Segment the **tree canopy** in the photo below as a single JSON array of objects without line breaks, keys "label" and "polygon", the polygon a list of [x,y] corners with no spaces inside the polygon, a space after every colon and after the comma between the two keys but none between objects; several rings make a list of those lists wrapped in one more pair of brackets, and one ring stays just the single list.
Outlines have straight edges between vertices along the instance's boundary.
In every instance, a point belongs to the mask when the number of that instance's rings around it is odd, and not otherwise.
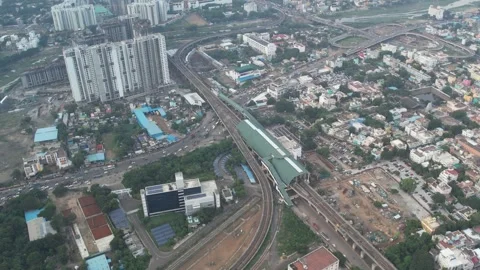
[{"label": "tree canopy", "polygon": [[410,178],[405,178],[401,180],[400,184],[400,188],[404,191],[408,193],[412,193],[416,188],[417,184],[414,179]]}]

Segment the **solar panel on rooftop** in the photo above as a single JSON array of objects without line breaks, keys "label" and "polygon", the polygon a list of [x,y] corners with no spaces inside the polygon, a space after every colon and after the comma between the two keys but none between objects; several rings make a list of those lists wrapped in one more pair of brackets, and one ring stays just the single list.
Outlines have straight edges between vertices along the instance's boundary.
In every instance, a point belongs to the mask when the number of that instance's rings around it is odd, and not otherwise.
[{"label": "solar panel on rooftop", "polygon": [[172,228],[169,224],[164,224],[162,225],[152,229],[151,232],[153,237],[159,246],[161,246],[168,242],[168,240],[174,237],[175,233]]},{"label": "solar panel on rooftop", "polygon": [[186,197],[187,200],[196,199],[208,196],[204,193],[200,193],[202,194],[197,194],[191,195]]}]

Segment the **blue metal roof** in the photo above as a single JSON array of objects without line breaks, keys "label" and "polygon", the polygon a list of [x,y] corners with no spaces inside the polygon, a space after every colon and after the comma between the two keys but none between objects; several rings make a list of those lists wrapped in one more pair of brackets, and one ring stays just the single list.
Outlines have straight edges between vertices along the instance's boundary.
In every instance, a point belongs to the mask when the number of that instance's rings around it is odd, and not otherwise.
[{"label": "blue metal roof", "polygon": [[90,162],[106,161],[105,160],[105,154],[103,153],[97,153],[95,154],[91,154],[87,156],[87,160]]},{"label": "blue metal roof", "polygon": [[110,270],[110,265],[109,267],[108,261],[104,253],[101,255],[97,256],[86,260],[87,268],[89,270]]},{"label": "blue metal roof", "polygon": [[120,208],[117,208],[109,213],[110,218],[112,221],[112,222],[117,229],[128,229],[129,227],[129,223],[126,216],[125,212]]},{"label": "blue metal roof", "polygon": [[146,129],[149,136],[158,139],[162,134],[163,136],[163,132],[155,123],[148,120],[144,113],[151,111],[148,109],[144,109],[147,107],[145,107],[133,110],[134,113],[137,119],[137,120],[142,128]]},{"label": "blue metal roof", "polygon": [[34,142],[37,143],[41,142],[57,140],[58,136],[58,131],[56,127],[54,126],[50,127],[42,128],[37,129],[37,130],[34,137]]}]

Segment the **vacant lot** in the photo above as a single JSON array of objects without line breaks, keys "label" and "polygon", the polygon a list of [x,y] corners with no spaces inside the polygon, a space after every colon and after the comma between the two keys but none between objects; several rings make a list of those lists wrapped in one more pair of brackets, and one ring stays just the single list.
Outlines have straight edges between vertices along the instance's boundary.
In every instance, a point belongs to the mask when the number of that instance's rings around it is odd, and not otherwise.
[{"label": "vacant lot", "polygon": [[381,169],[374,169],[337,181],[325,181],[320,185],[321,189],[330,194],[329,199],[330,202],[336,201],[335,207],[347,220],[351,220],[356,228],[370,240],[382,247],[389,246],[401,237],[399,230],[405,220],[414,217],[415,211],[422,207],[408,195],[403,193],[399,194],[392,194],[390,190],[394,189],[398,190],[398,183]]},{"label": "vacant lot", "polygon": [[257,227],[259,224],[261,216],[260,206],[258,204],[254,206],[238,220],[219,234],[211,241],[198,253],[194,256],[181,267],[181,269],[203,269],[207,270],[222,269],[229,269],[232,263],[248,249],[249,245],[253,238]]},{"label": "vacant lot", "polygon": [[193,13],[189,15],[184,19],[190,24],[193,25],[201,26],[204,26],[208,24],[208,22],[199,15],[197,13]]},{"label": "vacant lot", "polygon": [[24,114],[23,112],[19,112],[15,113],[4,113],[0,114],[0,152],[7,156],[0,161],[0,182],[5,182],[10,180],[10,175],[14,169],[20,169],[22,172],[22,157],[25,157],[29,149],[29,146],[33,144],[33,135],[21,134],[21,130],[19,126]]}]

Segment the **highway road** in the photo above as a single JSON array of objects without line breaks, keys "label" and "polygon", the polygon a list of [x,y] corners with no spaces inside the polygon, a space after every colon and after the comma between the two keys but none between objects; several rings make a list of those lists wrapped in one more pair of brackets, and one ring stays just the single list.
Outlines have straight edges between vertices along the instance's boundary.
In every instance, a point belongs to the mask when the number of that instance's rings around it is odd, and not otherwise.
[{"label": "highway road", "polygon": [[61,184],[78,186],[87,185],[92,183],[109,184],[117,183],[121,181],[121,176],[125,172],[133,168],[154,162],[165,156],[172,154],[181,154],[190,151],[195,147],[206,142],[214,140],[218,133],[222,128],[221,126],[217,127],[215,131],[211,130],[213,125],[217,120],[214,112],[207,112],[200,125],[184,138],[177,142],[166,147],[158,149],[117,162],[115,168],[110,170],[105,171],[104,166],[84,168],[77,172],[72,174],[66,174],[62,176],[50,179],[40,179],[32,181],[27,184],[23,184],[14,188],[7,189],[0,192],[0,202],[3,202],[22,193],[34,188],[46,190],[51,190],[57,185]]}]

